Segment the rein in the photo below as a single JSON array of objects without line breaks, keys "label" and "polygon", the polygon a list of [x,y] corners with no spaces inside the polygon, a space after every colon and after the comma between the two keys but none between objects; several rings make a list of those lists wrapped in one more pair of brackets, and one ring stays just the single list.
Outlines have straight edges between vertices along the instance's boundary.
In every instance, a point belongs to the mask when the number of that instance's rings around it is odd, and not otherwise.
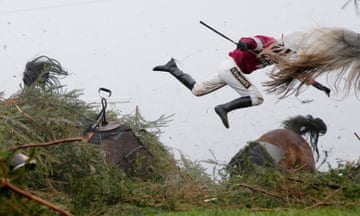
[{"label": "rein", "polygon": [[[105,97],[101,96],[100,95],[101,99],[101,103],[102,107],[100,112],[97,116],[96,119],[95,124],[90,125],[85,131],[86,132],[93,132],[95,128],[99,127],[101,125],[103,126],[108,124],[108,122],[106,120],[106,115],[107,101]],[[99,96],[101,91],[104,91],[108,93],[108,97],[112,96],[111,95],[111,90],[104,88],[99,88],[98,90]]]},{"label": "rein", "polygon": [[142,148],[145,148],[145,146],[141,145],[138,146],[128,152],[123,158],[126,159],[131,155],[137,151],[138,150]]}]

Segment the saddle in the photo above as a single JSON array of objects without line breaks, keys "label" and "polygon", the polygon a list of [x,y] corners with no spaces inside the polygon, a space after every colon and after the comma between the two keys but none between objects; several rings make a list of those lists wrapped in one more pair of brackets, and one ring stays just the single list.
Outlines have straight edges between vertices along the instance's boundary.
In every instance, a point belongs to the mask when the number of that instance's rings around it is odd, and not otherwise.
[{"label": "saddle", "polygon": [[131,128],[128,127],[124,125],[117,123],[109,123],[103,126],[99,126],[94,128],[90,131],[89,132],[88,138],[88,142],[95,144],[101,144],[102,140],[107,139],[114,140],[119,140],[120,137],[123,132],[127,131],[131,131]]},{"label": "saddle", "polygon": [[[132,129],[126,126],[119,123],[112,122],[110,123],[106,121],[106,114],[107,102],[105,98],[101,96],[101,102],[102,108],[100,112],[97,116],[96,118],[96,122],[88,127],[85,131],[84,134],[86,134],[88,138],[89,143],[97,144],[101,145],[103,139],[118,140],[123,132],[127,131],[131,131]],[[108,93],[108,97],[112,96],[111,95],[111,90],[104,88],[99,88],[98,92],[104,91]]]}]

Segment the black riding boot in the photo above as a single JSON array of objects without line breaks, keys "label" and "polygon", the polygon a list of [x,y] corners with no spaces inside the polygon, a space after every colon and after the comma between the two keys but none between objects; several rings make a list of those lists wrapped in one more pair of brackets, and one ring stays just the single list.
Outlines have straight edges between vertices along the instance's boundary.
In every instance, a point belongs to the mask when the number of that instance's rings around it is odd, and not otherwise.
[{"label": "black riding boot", "polygon": [[189,89],[192,90],[193,87],[196,82],[190,75],[184,73],[178,68],[174,59],[172,57],[171,60],[164,65],[160,65],[153,68],[153,71],[161,71],[168,72],[174,76],[177,79],[184,85]]},{"label": "black riding boot", "polygon": [[223,123],[226,128],[229,128],[227,113],[235,109],[241,108],[248,107],[252,105],[252,102],[250,96],[244,96],[246,97],[241,97],[229,102],[215,107],[215,111],[219,116],[221,119]]}]

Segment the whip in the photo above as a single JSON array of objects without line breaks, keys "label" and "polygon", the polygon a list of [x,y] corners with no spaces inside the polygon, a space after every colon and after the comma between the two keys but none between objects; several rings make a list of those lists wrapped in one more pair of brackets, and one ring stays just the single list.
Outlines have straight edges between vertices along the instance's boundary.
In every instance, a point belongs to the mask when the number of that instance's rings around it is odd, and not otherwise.
[{"label": "whip", "polygon": [[[206,27],[219,35],[236,45],[238,45],[238,42],[235,41],[230,38],[217,30],[209,25],[202,21],[200,21],[200,24],[204,25]],[[270,65],[272,63],[268,61],[268,60],[263,57],[257,55],[257,53],[252,50],[247,49],[245,50],[249,52],[258,58],[262,63],[262,64],[266,65]]]},{"label": "whip", "polygon": [[231,42],[235,44],[235,45],[239,44],[222,33],[218,31],[204,22],[202,21],[200,21],[200,23],[209,29],[221,36]]}]

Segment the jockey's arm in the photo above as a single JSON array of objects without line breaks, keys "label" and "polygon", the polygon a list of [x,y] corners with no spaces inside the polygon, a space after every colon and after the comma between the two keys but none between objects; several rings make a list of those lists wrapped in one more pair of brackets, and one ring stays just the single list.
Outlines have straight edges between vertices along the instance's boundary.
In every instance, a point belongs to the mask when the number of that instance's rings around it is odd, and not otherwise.
[{"label": "jockey's arm", "polygon": [[310,78],[311,79],[307,78],[308,79],[302,78],[298,78],[298,80],[306,84],[307,85],[311,85],[320,90],[325,92],[325,93],[329,98],[331,90],[327,87],[320,83],[314,79]]}]

